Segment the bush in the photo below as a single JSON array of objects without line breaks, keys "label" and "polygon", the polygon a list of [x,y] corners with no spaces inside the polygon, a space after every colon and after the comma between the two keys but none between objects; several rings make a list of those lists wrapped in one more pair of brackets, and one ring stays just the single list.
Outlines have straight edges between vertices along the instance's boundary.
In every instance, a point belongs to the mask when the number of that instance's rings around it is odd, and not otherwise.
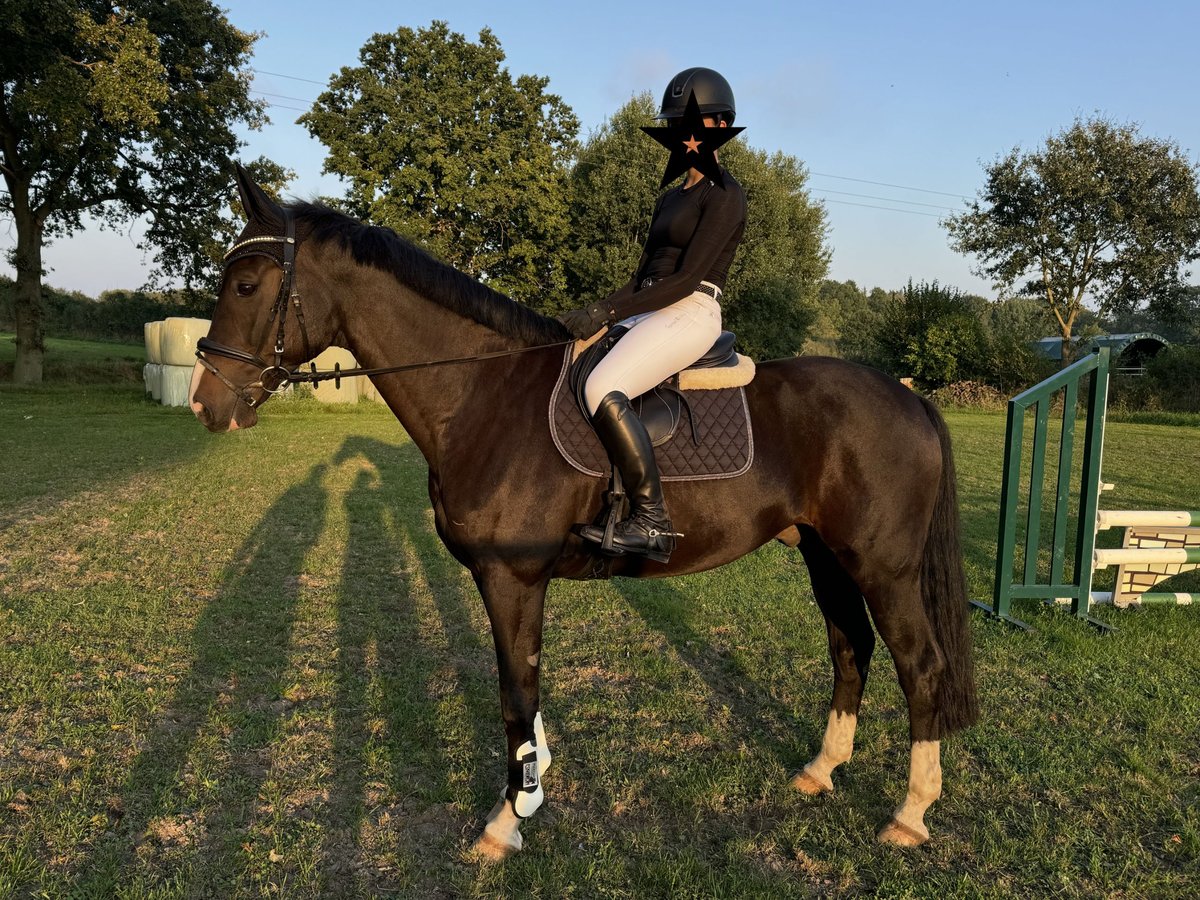
[{"label": "bush", "polygon": [[961,381],[941,387],[931,393],[930,398],[940,407],[949,407],[988,410],[1002,410],[1006,408],[1008,399],[1005,393],[989,385],[971,381]]}]

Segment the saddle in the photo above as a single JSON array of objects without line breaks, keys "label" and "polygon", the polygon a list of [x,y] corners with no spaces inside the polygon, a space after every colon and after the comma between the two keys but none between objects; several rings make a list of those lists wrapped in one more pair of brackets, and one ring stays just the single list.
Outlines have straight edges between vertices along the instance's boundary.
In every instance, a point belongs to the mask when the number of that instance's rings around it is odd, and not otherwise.
[{"label": "saddle", "polygon": [[[632,402],[652,441],[663,480],[698,480],[733,477],[748,470],[753,460],[753,439],[744,387],[754,376],[754,362],[734,352],[735,335],[724,331],[710,350],[687,370],[671,377]],[[551,397],[549,424],[554,442],[565,459],[577,470],[595,477],[608,477],[611,468],[606,451],[592,429],[583,398],[583,388],[591,372],[629,329],[617,325],[581,351],[572,365],[572,347],[564,355],[563,369]]]}]

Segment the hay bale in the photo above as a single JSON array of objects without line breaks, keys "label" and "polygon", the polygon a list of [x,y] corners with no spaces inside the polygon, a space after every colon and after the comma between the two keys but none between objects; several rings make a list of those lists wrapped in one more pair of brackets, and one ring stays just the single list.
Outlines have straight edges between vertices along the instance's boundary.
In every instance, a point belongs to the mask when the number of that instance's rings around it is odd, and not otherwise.
[{"label": "hay bale", "polygon": [[210,320],[197,318],[171,317],[163,321],[160,346],[161,360],[162,364],[172,366],[186,366],[190,369],[195,362],[196,345],[199,339],[207,335],[211,324]]},{"label": "hay bale", "polygon": [[188,394],[194,366],[162,365],[161,370],[161,401],[163,406],[188,406]]},{"label": "hay bale", "polygon": [[146,379],[148,388],[152,398],[157,401],[162,400],[162,365],[156,363],[152,363],[147,365]]},{"label": "hay bale", "polygon": [[[341,379],[340,387],[335,388],[334,381],[324,381],[314,385],[313,395],[319,401],[329,403],[357,403],[360,395],[361,382],[365,380],[362,376]],[[358,365],[353,355],[347,350],[337,347],[330,347],[313,359],[319,372],[332,371],[337,366],[344,370],[356,368]]]},{"label": "hay bale", "polygon": [[161,338],[162,320],[144,324],[144,334],[147,362],[151,364],[161,364]]},{"label": "hay bale", "polygon": [[151,385],[151,370],[152,364],[146,363],[143,367],[143,377],[145,392],[147,396],[151,396],[152,392]]}]

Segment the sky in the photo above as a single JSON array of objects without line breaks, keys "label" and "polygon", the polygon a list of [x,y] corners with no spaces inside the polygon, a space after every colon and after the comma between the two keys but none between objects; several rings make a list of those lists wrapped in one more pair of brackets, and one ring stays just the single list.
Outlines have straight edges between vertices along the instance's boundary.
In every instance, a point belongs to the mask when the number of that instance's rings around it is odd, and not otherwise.
[{"label": "sky", "polygon": [[[442,20],[472,40],[489,27],[502,44],[509,73],[541,75],[576,113],[584,137],[639,91],[659,96],[671,76],[699,64],[720,70],[734,87],[743,139],[756,148],[794,155],[808,168],[810,194],[827,208],[830,277],[865,287],[899,288],[912,277],[994,297],[991,283],[972,274],[972,260],[951,251],[939,219],[962,208],[982,186],[985,165],[1014,147],[1031,150],[1078,118],[1096,115],[1138,124],[1143,135],[1175,141],[1194,164],[1200,157],[1200,111],[1195,68],[1200,2],[1155,0],[1139,3],[1013,0],[1003,4],[961,2],[734,2],[648,3],[618,0],[595,4],[470,2],[411,0],[405,2],[228,0],[221,4],[236,27],[260,34],[252,61],[255,96],[271,103],[269,126],[245,134],[244,159],[266,155],[297,173],[289,191],[300,198],[344,193],[343,182],[322,172],[326,149],[295,122],[334,72],[358,63],[358,51],[371,35]],[[149,278],[149,262],[135,246],[140,228],[113,233],[91,224],[85,230],[46,249],[47,284],[95,295],[106,289],[140,287]],[[0,251],[15,245],[15,230],[0,222]]]}]

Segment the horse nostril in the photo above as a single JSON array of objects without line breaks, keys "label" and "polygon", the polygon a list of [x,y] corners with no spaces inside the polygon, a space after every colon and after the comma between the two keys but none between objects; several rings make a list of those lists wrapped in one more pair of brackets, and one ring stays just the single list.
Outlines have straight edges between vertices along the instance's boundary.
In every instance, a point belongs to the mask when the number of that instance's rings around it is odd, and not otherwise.
[{"label": "horse nostril", "polygon": [[193,412],[197,418],[205,427],[209,427],[212,423],[212,414],[203,403],[194,400],[190,405]]}]

